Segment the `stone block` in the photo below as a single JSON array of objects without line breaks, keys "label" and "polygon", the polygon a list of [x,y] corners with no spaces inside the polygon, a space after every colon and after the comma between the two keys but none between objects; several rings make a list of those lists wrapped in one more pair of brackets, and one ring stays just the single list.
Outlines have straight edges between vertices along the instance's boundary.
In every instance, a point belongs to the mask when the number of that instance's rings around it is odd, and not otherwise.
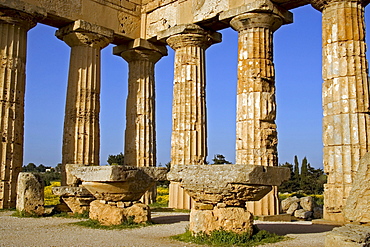
[{"label": "stone block", "polygon": [[43,215],[44,213],[44,189],[43,182],[41,178],[38,174],[34,174],[29,172],[21,172],[18,177],[17,192],[17,200],[16,209],[30,214]]},{"label": "stone block", "polygon": [[102,203],[98,200],[94,200],[90,205],[90,210],[89,217],[94,220],[98,220],[102,225],[118,225],[128,220],[129,217],[132,217],[135,223],[145,223],[151,221],[150,213],[150,209],[148,206],[141,203],[136,203],[129,207],[124,208],[113,205]]},{"label": "stone block", "polygon": [[59,187],[54,187],[52,188],[52,192],[54,195],[63,196],[77,196],[81,197],[86,196],[92,196],[92,195],[88,190],[83,187],[79,187],[63,186],[57,186]]},{"label": "stone block", "polygon": [[290,206],[286,212],[287,214],[292,215],[293,215],[295,211],[299,209],[299,203],[297,202],[293,202]]},{"label": "stone block", "polygon": [[370,246],[370,226],[350,225],[346,225],[342,227],[335,228],[330,232],[326,235],[325,242],[325,247],[361,247]]},{"label": "stone block", "polygon": [[303,219],[307,219],[311,218],[311,217],[313,213],[312,211],[308,211],[304,209],[299,209],[294,211],[294,215],[296,218]]},{"label": "stone block", "polygon": [[300,202],[300,199],[295,196],[291,197],[289,197],[281,201],[281,207],[283,212],[285,212],[290,208],[291,204],[295,203],[296,202]]},{"label": "stone block", "polygon": [[202,232],[209,233],[214,230],[222,229],[228,231],[232,231],[238,233],[246,233],[252,234],[253,230],[253,215],[244,208],[237,207],[217,208],[217,207],[212,210],[199,210],[191,209],[189,230],[193,233],[198,233]]},{"label": "stone block", "polygon": [[304,197],[300,198],[300,207],[301,205],[302,209],[304,209],[308,211],[313,211],[314,206],[314,202],[312,197],[308,196],[306,197]]},{"label": "stone block", "polygon": [[90,202],[94,200],[94,198],[92,198],[88,201],[85,199],[86,200],[81,200],[81,198],[70,196],[72,197],[62,197],[63,202],[64,202],[73,213],[77,213],[82,214],[85,212],[89,211],[89,204],[88,202]]}]

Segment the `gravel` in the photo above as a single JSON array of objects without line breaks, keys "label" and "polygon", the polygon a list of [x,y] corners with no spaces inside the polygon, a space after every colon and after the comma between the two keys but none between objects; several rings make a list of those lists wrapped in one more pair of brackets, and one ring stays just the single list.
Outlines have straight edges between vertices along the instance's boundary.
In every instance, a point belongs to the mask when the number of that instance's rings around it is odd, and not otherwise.
[{"label": "gravel", "polygon": [[[198,246],[198,245],[180,242],[170,239],[169,236],[180,234],[184,232],[188,224],[188,214],[182,213],[152,213],[153,222],[160,223],[141,228],[122,230],[104,230],[87,228],[70,224],[70,223],[80,221],[80,219],[50,217],[40,218],[19,218],[10,216],[14,212],[6,211],[0,213],[0,247],[17,246],[61,246],[65,247],[70,246],[128,246],[132,247],[151,246]],[[259,228],[267,230],[291,237],[291,240],[278,243],[265,245],[266,246],[303,246],[307,247],[312,246],[319,247],[324,245],[325,232],[331,230],[334,226],[312,225],[308,222],[297,222],[291,223],[277,222],[263,222],[255,221]]]}]

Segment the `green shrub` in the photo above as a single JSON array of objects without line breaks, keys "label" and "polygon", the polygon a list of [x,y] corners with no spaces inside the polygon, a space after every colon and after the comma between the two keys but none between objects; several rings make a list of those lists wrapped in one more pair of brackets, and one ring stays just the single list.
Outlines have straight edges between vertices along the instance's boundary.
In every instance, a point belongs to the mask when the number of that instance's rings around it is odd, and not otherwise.
[{"label": "green shrub", "polygon": [[184,234],[177,235],[172,237],[173,239],[185,242],[190,242],[198,244],[204,244],[216,246],[254,246],[263,244],[268,243],[273,243],[278,242],[284,240],[284,237],[268,232],[264,230],[258,230],[256,227],[255,234],[251,235],[247,233],[238,234],[234,232],[222,230],[217,230],[210,232],[210,234],[201,233],[193,235],[188,229]]}]

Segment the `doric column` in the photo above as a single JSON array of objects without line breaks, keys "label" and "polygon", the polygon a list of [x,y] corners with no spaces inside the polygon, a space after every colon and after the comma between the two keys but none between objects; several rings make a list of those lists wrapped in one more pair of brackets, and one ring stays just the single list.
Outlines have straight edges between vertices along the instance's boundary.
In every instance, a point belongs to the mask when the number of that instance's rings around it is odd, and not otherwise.
[{"label": "doric column", "polygon": [[[68,44],[71,48],[70,62],[67,93],[65,114],[62,155],[62,165],[69,164],[76,164],[99,165],[100,139],[99,119],[100,107],[100,53],[101,49],[108,45],[113,35],[113,31],[80,20],[57,31],[56,36]],[[64,176],[62,182],[66,182]]]},{"label": "doric column", "polygon": [[[162,56],[167,55],[167,50],[165,46],[156,46],[145,40],[138,39],[126,45],[118,46],[114,48],[114,54],[122,56],[129,64],[128,92],[126,108],[125,152],[124,150],[125,165],[143,167],[156,166],[156,142],[155,119],[155,83],[154,72],[155,64]],[[155,201],[156,190],[155,186],[142,197],[143,203],[149,204]]]},{"label": "doric column", "polygon": [[351,189],[354,176],[358,168],[360,158],[369,150],[370,143],[369,112],[369,95],[368,66],[365,54],[366,50],[364,16],[364,2],[359,0],[348,0],[332,1],[311,1],[313,6],[322,12],[322,18],[323,68],[323,119],[324,169],[328,176],[328,180],[324,192],[325,203],[324,212],[324,219],[343,222],[342,210]]},{"label": "doric column", "polygon": [[[277,134],[275,121],[276,117],[275,82],[275,78],[273,60],[273,32],[283,24],[283,19],[277,15],[270,13],[247,13],[233,18],[230,23],[233,28],[239,33],[238,70],[237,99],[236,140],[236,164],[247,164],[269,166],[278,166],[277,149]],[[248,202],[248,210],[257,215],[263,215],[278,214],[279,210],[277,194],[277,190],[275,189],[258,202]]]},{"label": "doric column", "polygon": [[[171,35],[167,40],[168,45],[175,50],[175,58],[173,102],[173,121],[171,145],[171,165],[197,165],[204,164],[207,156],[207,137],[206,114],[206,93],[205,88],[206,84],[205,75],[205,51],[211,44],[221,41],[221,36],[217,33],[212,35],[196,25],[187,25],[181,32]],[[170,198],[169,207],[182,208],[190,208],[190,197],[184,194],[183,190],[176,184],[172,183],[170,189]]]},{"label": "doric column", "polygon": [[0,20],[0,49],[2,62],[0,68],[0,127],[2,142],[1,140],[0,157],[0,209],[16,207],[16,188],[18,175],[22,168],[23,162],[24,119],[25,76],[26,58],[27,36],[27,31],[36,25],[32,16],[16,11],[8,11],[5,13],[1,11]]}]

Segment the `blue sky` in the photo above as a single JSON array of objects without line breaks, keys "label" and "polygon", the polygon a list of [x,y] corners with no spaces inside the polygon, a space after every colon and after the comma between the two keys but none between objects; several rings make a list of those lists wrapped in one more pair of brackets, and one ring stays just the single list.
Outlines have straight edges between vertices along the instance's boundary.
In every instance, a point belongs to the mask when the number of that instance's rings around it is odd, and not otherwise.
[{"label": "blue sky", "polygon": [[[293,24],[283,26],[274,33],[274,57],[276,76],[277,104],[277,112],[279,163],[292,162],[295,154],[301,159],[306,156],[311,165],[317,168],[322,167],[322,124],[321,89],[322,80],[321,73],[321,13],[308,6],[292,10],[295,19]],[[61,161],[62,138],[70,49],[65,43],[57,39],[54,35],[56,29],[40,24],[29,32],[28,41],[25,126],[24,164],[32,163],[54,166]],[[208,129],[208,159],[210,162],[215,154],[222,154],[233,163],[235,159],[235,129],[237,66],[237,32],[229,28],[221,31],[223,35],[223,42],[212,46],[206,52]],[[123,152],[125,121],[125,109],[127,93],[127,64],[122,58],[112,55],[113,44],[102,50],[101,123],[101,164],[106,164],[108,155]],[[170,160],[171,118],[174,51],[168,47],[169,55],[161,59],[156,65],[157,163],[163,165]]]}]

